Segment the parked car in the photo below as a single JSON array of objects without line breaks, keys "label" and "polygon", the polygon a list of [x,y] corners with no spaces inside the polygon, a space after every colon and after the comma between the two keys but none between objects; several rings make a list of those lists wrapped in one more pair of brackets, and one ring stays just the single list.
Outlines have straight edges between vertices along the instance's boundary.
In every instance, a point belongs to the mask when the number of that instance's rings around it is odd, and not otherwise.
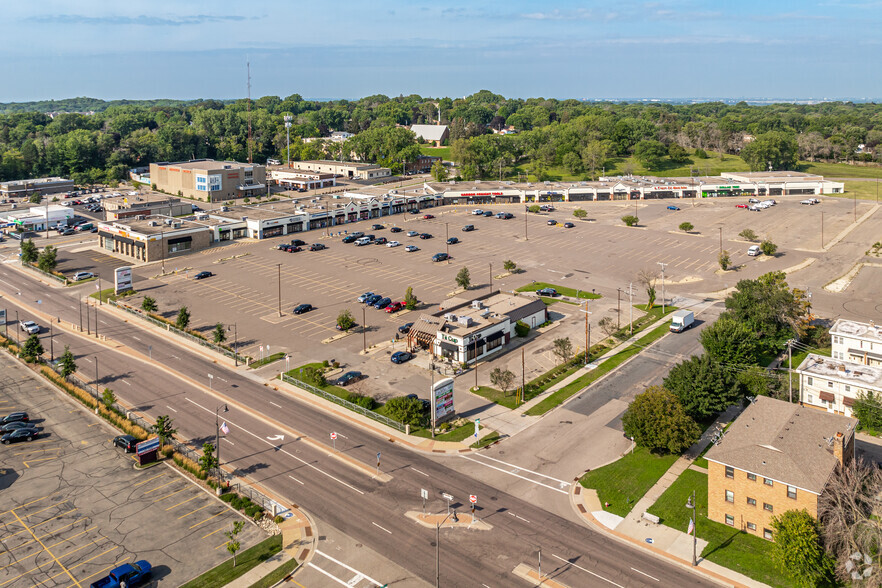
[{"label": "parked car", "polygon": [[366,300],[370,297],[376,295],[372,292],[367,292],[357,298],[357,302],[362,303],[366,302]]},{"label": "parked car", "polygon": [[557,223],[557,221],[553,219],[549,219],[546,223],[550,226],[555,226]]},{"label": "parked car", "polygon": [[494,216],[494,213],[492,211],[488,210],[487,210],[483,212],[483,216],[486,217],[490,217]]},{"label": "parked car", "polygon": [[27,412],[21,411],[17,411],[9,414],[1,419],[0,420],[0,425],[4,425],[15,422],[29,423],[29,416]]},{"label": "parked car", "polygon": [[195,280],[199,280],[211,277],[215,274],[209,271],[201,271],[196,274],[193,279]]},{"label": "parked car", "polygon": [[433,237],[431,234],[427,233],[423,233],[419,235],[419,237],[420,239],[425,240],[433,238]]},{"label": "parked car", "polygon": [[313,310],[312,304],[300,304],[292,310],[293,314],[297,314],[297,315],[305,313]]},{"label": "parked car", "polygon": [[38,436],[38,432],[32,428],[20,428],[5,434],[0,438],[3,444],[8,444],[20,441],[31,441]]},{"label": "parked car", "polygon": [[327,247],[323,244],[319,243],[315,243],[315,244],[310,245],[309,250],[312,251],[318,251],[327,249]]},{"label": "parked car", "polygon": [[75,281],[80,281],[88,279],[93,277],[93,274],[90,272],[85,271],[81,272],[78,272],[73,275],[72,280]]},{"label": "parked car", "polygon": [[35,425],[31,423],[22,421],[14,421],[0,425],[0,434],[3,434],[11,432],[15,430],[25,428],[36,429]]},{"label": "parked car", "polygon": [[403,231],[403,229],[399,227],[392,227],[391,229],[390,227],[390,232],[394,233],[398,233]]},{"label": "parked car", "polygon": [[20,327],[21,331],[27,332],[29,334],[36,334],[40,332],[40,326],[33,321],[20,321]]},{"label": "parked car", "polygon": [[449,244],[457,244],[460,242],[458,238],[456,237],[451,237],[447,239],[446,243]]},{"label": "parked car", "polygon": [[555,297],[559,295],[555,288],[544,288],[537,291],[538,296]]},{"label": "parked car", "polygon": [[414,245],[409,245],[405,247],[405,250],[408,252],[415,252],[420,250],[419,247],[418,247]]},{"label": "parked car", "polygon": [[68,227],[68,228],[63,229],[60,233],[61,236],[68,236],[76,234],[76,230],[73,228]]},{"label": "parked car", "polygon": [[384,230],[384,225],[380,224],[373,224],[371,228],[371,230]]},{"label": "parked car", "polygon": [[392,298],[384,297],[373,304],[373,307],[378,310],[384,309],[392,303]]},{"label": "parked car", "polygon": [[378,237],[374,242],[375,245],[384,245],[388,242],[386,238],[384,237]]},{"label": "parked car", "polygon": [[342,375],[335,383],[340,386],[345,386],[351,383],[359,381],[366,377],[361,372],[357,371],[349,371]]},{"label": "parked car", "polygon": [[400,364],[409,361],[414,356],[410,353],[405,351],[399,351],[392,354],[391,358],[391,362],[396,364]]},{"label": "parked car", "polygon": [[291,245],[301,247],[305,246],[308,244],[306,242],[300,239],[295,239],[291,241]]},{"label": "parked car", "polygon": [[476,230],[475,229],[474,225],[468,224],[469,225],[465,225],[462,229],[463,232],[470,232],[474,230]]},{"label": "parked car", "polygon": [[364,232],[355,232],[345,236],[342,240],[343,243],[351,243],[364,236]]},{"label": "parked car", "polygon": [[405,324],[398,327],[398,332],[402,334],[408,334],[410,330],[414,323],[410,322]]},{"label": "parked car", "polygon": [[401,243],[393,240],[394,241],[388,241],[386,244],[387,247],[397,247],[401,245]]},{"label": "parked car", "polygon": [[680,209],[678,206],[674,205],[669,205],[665,208],[667,208],[667,210],[675,211],[679,211]]},{"label": "parked car", "polygon": [[396,301],[388,305],[385,309],[387,313],[392,313],[401,310],[405,307],[405,303],[402,301]]},{"label": "parked car", "polygon": [[474,215],[479,216],[484,214],[484,211],[481,209],[475,209],[471,211],[471,214]]},{"label": "parked car", "polygon": [[801,201],[800,200],[800,204],[805,205],[813,205],[815,204],[814,199],[806,199]]},{"label": "parked car", "polygon": [[762,253],[761,252],[760,246],[756,245],[753,245],[748,249],[747,254],[749,256],[758,256]]},{"label": "parked car", "polygon": [[96,581],[91,584],[90,588],[133,588],[151,577],[151,565],[145,560],[141,560],[134,563],[128,563],[113,569],[109,575]]},{"label": "parked car", "polygon": [[362,237],[361,237],[355,241],[355,245],[359,247],[368,245],[371,243],[371,239],[365,236],[364,236]]},{"label": "parked car", "polygon": [[434,215],[430,214],[426,214],[422,216],[424,220],[434,219],[435,218]]},{"label": "parked car", "polygon": [[414,237],[419,235],[420,234],[416,231],[412,230],[407,232],[407,236],[410,237]]},{"label": "parked car", "polygon": [[278,250],[287,251],[291,246],[288,244],[287,244],[281,243],[283,244],[279,244],[277,247]]},{"label": "parked car", "polygon": [[383,298],[383,296],[379,294],[374,294],[368,297],[363,301],[365,305],[371,306]]},{"label": "parked car", "polygon": [[573,228],[575,227],[574,223],[570,222],[565,222],[563,226],[565,227],[563,228]]},{"label": "parked car", "polygon": [[435,262],[445,261],[449,259],[449,257],[447,253],[438,253],[432,256],[432,261]]},{"label": "parked car", "polygon": [[286,251],[290,253],[302,252],[303,251],[302,247],[298,246],[289,245]]},{"label": "parked car", "polygon": [[734,205],[737,207],[735,208],[740,208],[745,209],[749,208],[749,205],[747,204],[741,203]]},{"label": "parked car", "polygon": [[762,211],[762,208],[757,205],[750,205],[748,208],[749,211],[754,211],[758,212]]},{"label": "parked car", "polygon": [[755,204],[759,202],[759,200],[755,198],[749,198],[748,202],[751,204]]},{"label": "parked car", "polygon": [[121,435],[113,438],[113,445],[122,448],[127,453],[131,453],[135,452],[138,441],[134,436],[130,435]]},{"label": "parked car", "polygon": [[812,198],[808,199],[810,200],[815,204],[820,204],[820,199],[816,198]]}]

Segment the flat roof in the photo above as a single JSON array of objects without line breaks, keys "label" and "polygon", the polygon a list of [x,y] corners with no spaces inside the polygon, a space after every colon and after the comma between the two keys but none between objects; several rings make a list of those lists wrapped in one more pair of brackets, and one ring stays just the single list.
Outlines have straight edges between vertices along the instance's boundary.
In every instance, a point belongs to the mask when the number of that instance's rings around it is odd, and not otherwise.
[{"label": "flat roof", "polygon": [[194,170],[208,170],[231,169],[256,168],[264,167],[263,164],[256,164],[243,163],[232,161],[219,161],[207,159],[203,160],[192,160],[184,162],[156,162],[155,165],[160,166]]},{"label": "flat roof", "polygon": [[167,202],[171,201],[174,204],[179,203],[182,198],[156,192],[147,192],[131,196],[127,195],[117,196],[103,199],[102,204],[130,205],[138,203]]},{"label": "flat roof", "polygon": [[[511,315],[516,321],[526,314],[537,312],[540,308],[537,303],[544,309],[545,303],[537,298],[530,298],[503,293],[498,293],[480,301],[482,305],[481,309],[472,308],[470,300],[453,298],[447,302],[455,301],[461,304],[466,303],[470,305],[454,309],[455,304],[447,306],[452,310],[448,312],[457,316],[457,320],[461,317],[470,317],[473,322],[472,326],[468,327],[456,321],[447,321],[445,325],[445,331],[456,336],[464,336],[499,323],[507,317]],[[531,308],[536,308],[531,312],[522,312]]]},{"label": "flat roof", "polygon": [[[102,222],[97,223],[100,225],[106,225],[114,227],[147,236],[163,234],[164,235],[171,235],[177,232],[186,231],[191,231],[195,229],[200,229],[209,230],[205,224],[180,218],[175,218],[159,215],[152,215],[143,220],[133,220]],[[173,221],[171,225],[166,223],[167,219]],[[174,224],[181,224],[176,228]]]},{"label": "flat roof", "polygon": [[12,180],[0,182],[0,186],[22,185],[29,184],[27,185],[54,183],[73,183],[73,181],[69,179],[58,177],[43,177],[45,178],[40,178],[17,180]]},{"label": "flat roof", "polygon": [[309,164],[328,165],[342,167],[353,167],[357,169],[377,169],[383,167],[376,164],[353,162],[329,160],[305,160],[303,161],[292,161],[292,166],[296,166],[298,164]]},{"label": "flat roof", "polygon": [[785,179],[822,180],[823,176],[804,172],[792,171],[752,171],[750,172],[724,172],[720,174],[724,177],[732,177],[756,179]]},{"label": "flat roof", "polygon": [[827,412],[762,396],[758,396],[731,425],[723,436],[706,454],[706,459],[819,494],[823,492],[828,479],[839,462],[833,454],[833,438],[840,432],[847,443],[858,423],[857,419]]},{"label": "flat roof", "polygon": [[853,385],[882,388],[882,367],[861,364],[840,360],[835,360],[831,358],[814,354],[809,354],[796,370],[811,375],[839,380]]},{"label": "flat roof", "polygon": [[830,335],[840,335],[868,340],[877,343],[882,343],[882,327],[878,326],[873,323],[865,323],[843,319],[837,319],[834,323],[830,330]]}]

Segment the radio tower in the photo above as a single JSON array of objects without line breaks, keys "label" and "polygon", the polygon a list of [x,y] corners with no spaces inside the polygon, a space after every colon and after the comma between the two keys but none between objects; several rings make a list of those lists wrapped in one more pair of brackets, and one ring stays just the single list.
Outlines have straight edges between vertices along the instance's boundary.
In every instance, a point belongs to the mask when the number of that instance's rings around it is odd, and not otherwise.
[{"label": "radio tower", "polygon": [[251,101],[250,93],[251,87],[250,66],[250,62],[247,62],[247,116],[248,134],[247,138],[248,144],[248,162],[249,164],[253,163],[252,158],[253,160],[252,132],[251,117],[251,113],[250,109]]}]

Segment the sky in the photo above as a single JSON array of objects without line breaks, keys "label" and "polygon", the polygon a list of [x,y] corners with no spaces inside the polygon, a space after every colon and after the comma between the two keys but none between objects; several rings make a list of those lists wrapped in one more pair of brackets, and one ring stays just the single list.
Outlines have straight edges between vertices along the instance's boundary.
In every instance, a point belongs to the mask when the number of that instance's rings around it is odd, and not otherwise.
[{"label": "sky", "polygon": [[882,99],[878,57],[882,39],[882,0],[752,0],[682,1],[506,0],[419,2],[356,0],[263,0],[259,2],[171,0],[32,0],[28,2],[3,1],[4,39],[0,62],[0,103],[85,96],[107,99],[196,98],[232,99],[247,96],[247,62],[251,70],[251,97],[298,94],[310,99],[356,98],[376,94],[462,97],[484,89],[509,97],[577,99],[702,98]]}]

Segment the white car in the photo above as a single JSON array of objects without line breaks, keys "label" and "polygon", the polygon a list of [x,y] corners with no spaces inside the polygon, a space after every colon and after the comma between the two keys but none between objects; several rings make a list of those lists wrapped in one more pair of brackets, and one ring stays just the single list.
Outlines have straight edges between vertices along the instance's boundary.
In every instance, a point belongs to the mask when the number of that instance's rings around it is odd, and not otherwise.
[{"label": "white car", "polygon": [[482,215],[484,211],[480,209],[475,209],[471,211],[472,216],[473,215],[478,215],[478,216]]},{"label": "white car", "polygon": [[93,277],[93,274],[90,272],[84,271],[82,272],[78,272],[73,275],[72,280],[77,281],[85,280]]},{"label": "white car", "polygon": [[393,240],[386,243],[386,246],[389,247],[396,247],[401,245],[401,243]]},{"label": "white car", "polygon": [[805,205],[813,205],[815,204],[814,199],[808,199],[800,201],[800,204]]},{"label": "white car", "polygon": [[40,327],[35,322],[31,321],[20,321],[20,326],[21,330],[26,332],[29,334],[36,334],[40,332]]},{"label": "white car", "polygon": [[414,252],[419,251],[419,247],[418,247],[414,245],[409,245],[405,248],[407,252]]}]

